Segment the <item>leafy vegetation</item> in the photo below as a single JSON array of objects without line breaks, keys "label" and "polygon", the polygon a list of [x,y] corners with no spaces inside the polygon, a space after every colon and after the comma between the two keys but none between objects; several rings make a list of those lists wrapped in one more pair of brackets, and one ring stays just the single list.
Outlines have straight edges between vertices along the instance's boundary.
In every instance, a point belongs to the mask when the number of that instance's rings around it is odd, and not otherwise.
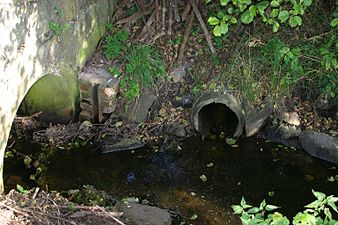
[{"label": "leafy vegetation", "polygon": [[53,21],[49,21],[48,25],[50,30],[51,30],[54,36],[60,36],[62,32],[68,29],[69,29],[69,25],[67,24],[61,24],[57,22],[52,20]]},{"label": "leafy vegetation", "polygon": [[[302,18],[307,8],[311,6],[313,0],[289,0],[291,1],[283,0],[255,1],[246,0],[219,0],[221,8],[217,10],[216,16],[209,16],[208,22],[213,28],[213,34],[216,36],[220,36],[228,33],[230,25],[239,24],[237,23],[248,24],[252,23],[255,19],[260,18],[265,25],[272,26],[273,32],[277,32],[282,24],[287,24],[292,28],[298,27],[302,25]],[[210,4],[211,0],[207,0],[205,2]]]},{"label": "leafy vegetation", "polygon": [[[297,225],[334,225],[338,224],[337,220],[333,219],[331,210],[338,213],[336,204],[338,201],[338,197],[334,197],[333,195],[327,196],[323,193],[314,191],[312,191],[314,195],[317,199],[313,202],[305,206],[306,210],[298,213],[293,217],[292,224]],[[232,208],[235,214],[239,215],[243,225],[285,225],[291,224],[290,223],[289,219],[278,212],[271,213],[275,210],[279,208],[278,206],[270,205],[265,202],[265,200],[262,201],[259,207],[254,207],[247,204],[243,197],[239,205],[233,205]]]},{"label": "leafy vegetation", "polygon": [[106,59],[110,60],[121,59],[123,65],[121,69],[113,66],[108,69],[113,75],[120,78],[120,84],[125,96],[130,100],[140,95],[141,89],[144,87],[148,87],[154,84],[158,78],[163,77],[165,73],[165,65],[159,53],[156,48],[149,45],[141,44],[133,44],[127,45],[126,42],[129,36],[128,32],[122,30],[114,32],[111,26],[106,27],[111,31],[111,34],[107,35],[104,40],[105,42],[103,48]]}]

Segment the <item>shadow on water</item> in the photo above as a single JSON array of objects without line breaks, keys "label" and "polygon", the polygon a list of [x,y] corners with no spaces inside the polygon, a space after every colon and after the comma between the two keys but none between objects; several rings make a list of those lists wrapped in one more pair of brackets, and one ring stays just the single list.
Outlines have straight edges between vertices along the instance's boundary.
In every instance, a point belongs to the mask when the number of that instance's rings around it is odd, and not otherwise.
[{"label": "shadow on water", "polygon": [[[182,143],[182,151],[175,153],[160,152],[152,153],[145,150],[134,152],[122,152],[110,154],[103,154],[94,151],[89,147],[69,151],[60,150],[51,158],[45,181],[50,190],[63,190],[76,189],[85,184],[89,184],[106,191],[117,197],[138,197],[146,200],[155,205],[177,211],[187,220],[195,213],[199,216],[196,221],[190,221],[191,224],[240,224],[238,218],[232,215],[231,205],[239,203],[243,195],[250,204],[258,205],[264,198],[269,203],[282,206],[279,211],[291,218],[298,211],[302,211],[304,205],[313,201],[312,189],[338,196],[338,181],[328,183],[327,178],[338,174],[338,170],[333,165],[311,157],[301,151],[284,148],[257,138],[241,139],[238,143],[238,148],[230,147],[226,143],[218,141],[202,141],[197,137],[193,137]],[[29,176],[27,171],[10,161],[6,163],[5,174],[10,175],[21,172],[20,176],[27,182]],[[203,182],[200,178],[201,174],[207,176],[207,181]],[[269,198],[268,193],[274,191],[274,196]],[[37,146],[25,145],[29,148]]]}]

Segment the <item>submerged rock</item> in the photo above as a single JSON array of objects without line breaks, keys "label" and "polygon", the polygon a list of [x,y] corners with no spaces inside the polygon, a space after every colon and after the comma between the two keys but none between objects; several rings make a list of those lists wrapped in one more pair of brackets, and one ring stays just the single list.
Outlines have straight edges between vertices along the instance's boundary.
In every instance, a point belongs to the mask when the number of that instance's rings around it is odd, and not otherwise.
[{"label": "submerged rock", "polygon": [[306,152],[313,156],[333,163],[338,164],[338,139],[337,137],[333,137],[326,134],[319,133],[312,130],[305,130],[300,134],[299,141],[300,144]]},{"label": "submerged rock", "polygon": [[126,203],[120,202],[116,204],[117,208],[122,212],[123,212],[123,216],[129,224],[129,223],[137,225],[171,225],[172,223],[172,219],[169,212],[167,210],[152,206],[144,205],[136,203],[130,202],[132,203]]}]

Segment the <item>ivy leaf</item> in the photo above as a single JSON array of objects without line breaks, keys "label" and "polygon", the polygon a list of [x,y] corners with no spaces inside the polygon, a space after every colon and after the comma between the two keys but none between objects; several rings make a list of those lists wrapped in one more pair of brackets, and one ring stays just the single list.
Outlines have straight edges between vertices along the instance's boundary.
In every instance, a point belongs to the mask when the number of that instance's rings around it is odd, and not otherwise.
[{"label": "ivy leaf", "polygon": [[300,26],[302,24],[302,20],[300,16],[291,16],[289,20],[289,22],[290,26],[294,28],[295,27]]},{"label": "ivy leaf", "polygon": [[245,10],[243,14],[241,16],[241,22],[245,24],[248,24],[252,22],[254,18],[254,16],[252,16],[248,8],[247,10]]},{"label": "ivy leaf", "polygon": [[261,2],[260,2],[255,5],[256,7],[259,11],[263,11],[268,7],[269,3],[268,1],[263,1]]},{"label": "ivy leaf", "polygon": [[272,18],[276,18],[278,16],[279,12],[279,10],[277,9],[273,9],[270,14],[270,15]]},{"label": "ivy leaf", "polygon": [[249,11],[251,16],[254,17],[256,16],[256,11],[257,13],[256,7],[253,5],[249,7]]},{"label": "ivy leaf", "polygon": [[220,21],[219,20],[218,18],[214,17],[209,17],[208,22],[210,25],[218,25]]},{"label": "ivy leaf", "polygon": [[305,6],[310,6],[312,4],[312,0],[305,0],[303,1]]},{"label": "ivy leaf", "polygon": [[276,20],[273,25],[273,32],[277,32],[279,29],[280,25]]},{"label": "ivy leaf", "polygon": [[336,18],[332,20],[330,24],[332,27],[336,27],[338,24],[338,18]]},{"label": "ivy leaf", "polygon": [[282,22],[280,23],[285,23],[289,18],[289,12],[285,10],[281,11],[280,10],[278,17],[278,19]]},{"label": "ivy leaf", "polygon": [[238,22],[236,17],[232,17],[230,21],[231,24],[237,24],[237,22]]},{"label": "ivy leaf", "polygon": [[231,1],[229,0],[220,0],[220,4],[223,6],[225,6]]},{"label": "ivy leaf", "polygon": [[213,32],[214,36],[218,36],[217,37],[221,36],[222,32],[221,30],[221,26],[219,25],[218,25],[214,27]]},{"label": "ivy leaf", "polygon": [[222,21],[220,24],[221,32],[221,34],[226,34],[228,31],[228,24],[227,24]]},{"label": "ivy leaf", "polygon": [[274,0],[270,2],[270,5],[273,7],[278,7],[280,5],[279,2],[280,1]]}]

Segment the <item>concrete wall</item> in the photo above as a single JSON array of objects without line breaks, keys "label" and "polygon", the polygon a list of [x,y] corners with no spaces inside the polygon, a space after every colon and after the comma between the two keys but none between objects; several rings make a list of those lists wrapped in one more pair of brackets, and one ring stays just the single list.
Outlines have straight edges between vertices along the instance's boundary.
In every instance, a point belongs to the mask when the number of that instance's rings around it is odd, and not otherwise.
[{"label": "concrete wall", "polygon": [[[53,0],[33,1],[11,0],[0,0],[0,116],[0,192],[3,192],[2,172],[3,174],[3,161],[4,153],[12,122],[20,104],[30,88],[41,78],[47,75],[54,76],[73,76],[83,67],[86,61],[94,51],[98,42],[104,33],[105,25],[109,20],[117,1],[115,0],[61,0],[57,1]],[[62,27],[60,32],[54,32],[50,25],[52,21]],[[53,89],[49,91],[53,96]],[[63,73],[67,71],[66,75]]]}]

